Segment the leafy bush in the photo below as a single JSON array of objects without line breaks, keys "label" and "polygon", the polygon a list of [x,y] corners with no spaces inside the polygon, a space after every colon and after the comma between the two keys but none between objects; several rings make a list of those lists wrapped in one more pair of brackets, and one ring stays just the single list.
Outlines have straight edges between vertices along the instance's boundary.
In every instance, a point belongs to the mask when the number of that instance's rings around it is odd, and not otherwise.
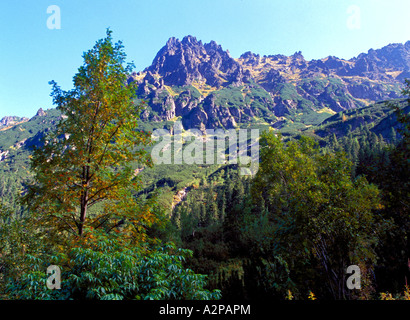
[{"label": "leafy bush", "polygon": [[[186,258],[192,255],[191,251],[184,249],[177,249],[173,243],[150,250],[140,247],[122,248],[116,236],[108,236],[95,231],[88,234],[83,243],[79,243],[71,248],[67,253],[61,252],[53,256],[49,256],[47,261],[30,255],[27,257],[31,266],[31,271],[25,273],[18,279],[9,280],[6,290],[9,299],[74,300],[132,300],[174,300],[178,299],[201,300],[219,299],[221,293],[217,290],[211,291],[204,289],[206,285],[206,275],[196,274],[191,269],[185,269],[183,264]],[[61,270],[61,289],[50,290],[46,287],[47,276],[45,272],[47,265],[58,265]],[[92,245],[86,245],[87,241]]]}]

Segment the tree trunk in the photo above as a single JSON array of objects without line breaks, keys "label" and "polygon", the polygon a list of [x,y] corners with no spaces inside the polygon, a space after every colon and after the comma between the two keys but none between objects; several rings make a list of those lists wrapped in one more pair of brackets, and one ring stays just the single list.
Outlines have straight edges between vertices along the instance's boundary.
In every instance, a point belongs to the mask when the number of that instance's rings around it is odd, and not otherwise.
[{"label": "tree trunk", "polygon": [[86,189],[83,193],[81,197],[81,201],[80,218],[80,222],[78,227],[79,235],[80,236],[82,236],[83,232],[83,228],[85,223],[86,213],[87,215],[88,201],[88,190]]},{"label": "tree trunk", "polygon": [[89,185],[89,167],[84,165],[83,170],[83,188],[84,188],[81,194],[80,205],[80,222],[78,228],[78,232],[79,236],[83,236],[83,230],[85,222],[88,207],[89,197],[89,193],[88,189]]}]

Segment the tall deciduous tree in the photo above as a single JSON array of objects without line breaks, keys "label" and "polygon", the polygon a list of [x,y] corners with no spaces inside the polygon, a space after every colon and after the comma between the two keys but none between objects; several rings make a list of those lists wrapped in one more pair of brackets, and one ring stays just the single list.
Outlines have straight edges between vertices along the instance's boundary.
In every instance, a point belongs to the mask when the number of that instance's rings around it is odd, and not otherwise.
[{"label": "tall deciduous tree", "polygon": [[127,84],[127,79],[134,65],[125,62],[126,56],[121,42],[113,43],[112,31],[107,30],[106,37],[96,42],[94,47],[83,54],[84,62],[73,79],[74,89],[64,92],[55,82],[51,80],[53,102],[61,112],[61,119],[55,131],[45,136],[44,145],[34,150],[31,165],[36,178],[24,199],[30,210],[48,231],[50,235],[53,231],[61,234],[69,232],[79,236],[83,235],[86,228],[105,228],[107,232],[120,227],[128,231],[135,237],[143,235],[145,226],[152,224],[154,217],[148,206],[139,205],[133,196],[133,190],[137,190],[139,183],[135,169],[138,164],[151,165],[150,156],[142,147],[150,143],[149,134],[136,130],[137,122],[143,103],[135,103],[136,85],[132,82]]},{"label": "tall deciduous tree", "polygon": [[[260,256],[271,261],[274,257],[284,259],[291,272],[291,279],[300,286],[306,285],[312,279],[316,285],[324,282],[315,289],[327,288],[329,292],[320,292],[321,295],[330,295],[335,299],[349,298],[353,293],[346,288],[346,268],[352,264],[358,264],[362,272],[362,290],[360,294],[366,295],[370,292],[369,275],[376,258],[374,248],[377,242],[377,232],[383,223],[374,210],[381,209],[378,189],[363,178],[351,180],[351,162],[342,154],[321,154],[311,139],[302,137],[300,141],[292,141],[285,145],[281,138],[270,132],[263,134],[260,141],[261,149],[261,162],[259,170],[253,182],[252,194],[256,205],[264,198],[267,213],[265,230],[260,225],[253,232],[248,232],[248,241],[261,244]],[[307,265],[315,265],[318,272],[310,275],[305,271]],[[258,216],[255,221],[263,221]]]}]

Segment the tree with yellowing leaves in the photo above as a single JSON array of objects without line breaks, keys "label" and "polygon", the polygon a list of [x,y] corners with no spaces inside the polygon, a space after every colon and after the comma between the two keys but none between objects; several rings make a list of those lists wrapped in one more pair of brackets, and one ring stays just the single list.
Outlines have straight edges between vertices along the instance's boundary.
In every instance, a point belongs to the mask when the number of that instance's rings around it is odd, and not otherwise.
[{"label": "tree with yellowing leaves", "polygon": [[142,148],[151,142],[148,134],[137,130],[137,122],[144,103],[134,104],[136,88],[135,83],[127,83],[127,79],[133,68],[132,64],[124,62],[126,57],[121,41],[113,44],[111,31],[107,30],[106,37],[96,42],[95,46],[83,55],[84,63],[73,78],[74,88],[69,91],[63,91],[55,82],[51,80],[53,102],[62,113],[61,120],[55,131],[46,135],[43,146],[35,148],[31,162],[32,169],[35,174],[35,183],[31,186],[23,201],[28,207],[30,212],[48,233],[48,237],[54,234],[71,234],[82,237],[87,229],[103,228],[108,232],[122,230],[132,238],[143,240],[145,228],[153,223],[155,218],[149,206],[137,202],[133,194],[140,184],[135,170],[136,166],[151,165],[150,155]]}]

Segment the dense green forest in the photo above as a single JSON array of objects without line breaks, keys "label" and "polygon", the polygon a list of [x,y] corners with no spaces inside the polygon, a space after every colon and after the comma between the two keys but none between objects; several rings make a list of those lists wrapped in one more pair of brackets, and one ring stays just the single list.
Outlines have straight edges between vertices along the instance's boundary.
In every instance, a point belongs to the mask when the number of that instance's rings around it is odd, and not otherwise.
[{"label": "dense green forest", "polygon": [[[408,150],[404,142],[394,145],[379,140],[371,134],[364,134],[361,139],[351,138],[340,141],[329,139],[329,147],[321,148],[312,139],[304,137],[297,140],[284,142],[270,132],[263,137],[262,153],[265,147],[271,149],[262,155],[262,167],[254,179],[241,177],[235,168],[226,168],[215,172],[202,182],[202,187],[190,192],[186,200],[174,209],[172,220],[177,243],[195,252],[190,264],[195,271],[211,275],[212,288],[222,288],[222,297],[237,298],[244,297],[262,299],[268,297],[285,298],[289,289],[296,298],[307,299],[310,291],[323,299],[340,299],[353,298],[378,299],[380,292],[400,292],[404,290],[409,275],[407,263],[408,247],[408,164],[404,155]],[[351,264],[359,264],[362,272],[362,289],[346,292],[346,267]]]},{"label": "dense green forest", "polygon": [[[98,41],[93,49],[84,54],[84,63],[74,78],[75,89],[63,92],[54,81],[52,95],[58,108],[52,112],[49,128],[32,137],[15,127],[15,135],[0,135],[0,145],[12,145],[23,139],[30,139],[27,148],[16,149],[0,168],[0,298],[5,299],[249,299],[410,299],[409,281],[410,231],[409,202],[409,101],[402,99],[338,113],[301,131],[294,128],[261,130],[259,171],[253,176],[241,176],[237,165],[154,165],[149,155],[153,144],[148,137],[155,125],[141,122],[137,116],[146,106],[135,98],[135,86],[122,86],[131,70],[124,66],[125,56],[121,43],[112,44],[111,32],[107,30],[107,38]],[[50,264],[61,267],[61,290],[52,290],[47,287],[47,268]],[[360,267],[360,289],[350,289],[346,286],[349,276],[346,270],[352,264]],[[410,98],[410,80],[402,93]],[[33,132],[43,119],[29,123]]]}]

